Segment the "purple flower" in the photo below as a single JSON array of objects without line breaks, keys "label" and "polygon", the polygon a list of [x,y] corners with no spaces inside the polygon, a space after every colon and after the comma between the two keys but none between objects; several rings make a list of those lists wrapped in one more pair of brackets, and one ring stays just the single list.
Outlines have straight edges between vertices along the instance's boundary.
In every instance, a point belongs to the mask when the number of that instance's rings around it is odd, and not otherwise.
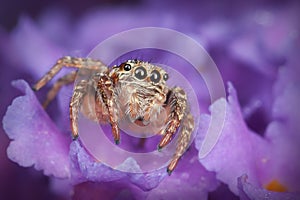
[{"label": "purple flower", "polygon": [[[8,157],[19,164],[26,167],[34,165],[37,170],[44,170],[44,175],[52,175],[59,178],[65,178],[70,177],[70,172],[68,158],[68,140],[57,128],[45,112],[34,95],[30,87],[23,81],[14,81],[13,85],[23,91],[27,95],[16,98],[10,107],[9,107],[3,120],[3,127],[12,141],[7,149]],[[32,123],[28,123],[29,120]]]},{"label": "purple flower", "polygon": [[[299,3],[291,1],[283,5],[266,6],[237,4],[234,10],[223,4],[217,10],[211,3],[171,4],[167,1],[160,4],[145,1],[140,3],[135,7],[112,7],[88,12],[74,21],[62,10],[56,9],[49,10],[39,17],[38,22],[23,16],[14,30],[8,34],[0,33],[2,66],[11,66],[15,74],[7,77],[2,81],[6,84],[14,79],[26,79],[12,82],[13,87],[22,92],[21,96],[9,86],[5,87],[15,92],[9,94],[1,111],[5,109],[13,97],[17,96],[8,108],[3,119],[3,128],[10,141],[7,151],[8,158],[24,167],[31,166],[49,176],[51,192],[62,198],[69,199],[71,195],[75,199],[95,198],[110,199],[222,199],[226,198],[259,199],[267,197],[271,199],[297,199],[300,195],[300,173],[299,150],[300,140],[299,114],[297,107],[300,97],[300,84],[297,52],[300,50],[299,43],[298,10],[294,8]],[[199,129],[195,141],[183,157],[172,175],[168,177],[164,167],[153,172],[137,173],[119,171],[95,160],[79,141],[72,141],[68,115],[68,105],[72,90],[71,86],[64,87],[46,112],[39,103],[47,89],[35,94],[29,86],[43,75],[56,60],[63,55],[68,55],[84,57],[94,46],[111,35],[131,28],[144,26],[155,26],[171,28],[187,34],[207,48],[216,63],[227,85],[228,99],[219,99],[209,107],[209,95],[201,90],[207,90],[202,83],[192,85],[201,89],[197,95],[201,97],[199,102],[201,109]],[[224,126],[221,136],[214,148],[205,158],[199,159],[198,154],[211,118],[210,113],[218,112],[222,102],[227,105]],[[184,66],[184,62],[180,63],[171,57],[158,51],[149,53],[157,60],[167,60],[174,65]],[[120,168],[130,171],[140,169],[134,159],[128,159]],[[124,137],[122,147],[131,148],[135,142]],[[184,74],[192,80],[194,76],[192,71],[186,70]],[[49,85],[68,71],[64,69]],[[248,6],[253,7],[253,12],[247,10]],[[140,56],[132,52],[131,56]],[[8,75],[13,73],[6,69]]]},{"label": "purple flower", "polygon": [[238,183],[239,193],[240,199],[244,200],[255,199],[272,199],[276,200],[293,199],[297,199],[299,198],[299,194],[295,193],[286,193],[274,192],[254,186],[248,182],[247,181],[247,177],[248,176],[244,175],[239,178],[238,179]]},{"label": "purple flower", "polygon": [[[195,167],[191,167],[192,171],[185,171],[185,167],[180,171],[180,167],[169,180],[170,183],[162,184],[159,188],[158,185],[167,174],[164,168],[160,170],[143,174],[127,173],[112,169],[101,163],[95,161],[76,140],[70,146],[70,158],[68,152],[70,138],[60,132],[50,119],[39,103],[31,89],[25,81],[19,80],[12,84],[26,94],[15,99],[9,108],[3,120],[4,128],[8,135],[12,141],[7,150],[10,159],[22,166],[29,166],[34,165],[36,169],[43,170],[45,175],[52,175],[58,178],[68,178],[74,183],[79,183],[89,181],[100,182],[123,181],[125,185],[134,184],[146,191],[157,188],[146,195],[151,197],[160,196],[164,196],[167,198],[170,196],[186,195],[187,191],[191,197],[195,198],[200,195],[207,196],[208,191],[214,189],[218,183],[212,174],[206,171],[198,162],[194,150],[189,153],[182,162],[186,162]],[[180,185],[178,176],[189,184],[176,194],[172,190],[172,186],[175,187]],[[24,115],[15,115],[21,110]],[[196,177],[203,180],[200,182],[196,181]],[[132,167],[131,162],[130,164],[124,167]]]},{"label": "purple flower", "polygon": [[[288,20],[290,15],[285,11],[274,14],[266,12],[261,14],[267,15],[269,24],[258,30],[263,33],[257,34],[255,30],[237,39],[229,46],[230,58],[236,66],[247,68],[235,75],[244,77],[244,81],[236,82],[237,88],[250,88],[237,93],[231,82],[228,87],[228,96],[226,118],[220,139],[209,155],[200,161],[207,170],[216,172],[216,178],[228,184],[230,189],[242,199],[299,199],[300,183],[299,159],[300,154],[299,143],[299,114],[296,110],[299,99],[299,77],[294,74],[299,74],[299,67],[295,64],[297,59],[295,52],[299,50],[299,45],[293,45],[294,42],[299,42],[299,36],[292,35],[300,30],[295,28],[293,19]],[[196,147],[199,149],[211,116],[202,115],[201,129],[196,141]],[[271,26],[275,32],[285,32],[285,37],[275,34],[265,34]],[[210,108],[211,112],[217,112],[220,108],[220,102],[216,102]],[[289,27],[282,30],[277,30],[281,27],[278,23]],[[231,76],[231,80],[235,82],[240,78]],[[275,44],[265,44],[272,40],[277,40]],[[275,29],[274,21],[278,22]],[[286,20],[281,20],[283,15]],[[251,77],[256,73],[256,78]],[[244,74],[250,70],[250,74]],[[269,190],[277,191],[271,193]],[[244,86],[246,81],[248,86]]]}]

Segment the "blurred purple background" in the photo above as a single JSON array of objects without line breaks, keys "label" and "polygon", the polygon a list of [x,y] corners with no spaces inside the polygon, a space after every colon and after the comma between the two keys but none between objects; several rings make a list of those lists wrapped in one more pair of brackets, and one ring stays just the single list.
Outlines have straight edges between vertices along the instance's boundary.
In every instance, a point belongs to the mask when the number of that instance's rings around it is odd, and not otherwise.
[{"label": "blurred purple background", "polygon": [[[79,55],[85,55],[96,43],[96,37],[87,42],[81,41],[76,45],[76,38],[69,38],[68,34],[79,34],[80,27],[85,27],[83,23],[91,21],[92,15],[103,15],[102,28],[104,33],[98,39],[104,39],[114,33],[131,28],[153,25],[174,28],[197,38],[207,49],[219,68],[225,82],[230,81],[234,83],[239,95],[239,99],[242,107],[251,106],[251,97],[257,93],[261,93],[262,102],[266,104],[270,101],[271,91],[275,78],[276,67],[285,63],[285,54],[288,54],[288,47],[280,43],[288,34],[289,28],[294,28],[299,31],[300,22],[299,18],[300,7],[299,1],[273,1],[269,0],[259,1],[241,1],[237,0],[221,1],[179,1],[175,2],[171,1],[112,0],[92,1],[83,2],[78,0],[72,1],[46,1],[28,0],[24,1],[10,0],[0,0],[0,62],[1,68],[0,79],[1,83],[0,92],[0,119],[2,119],[7,108],[11,103],[12,99],[20,94],[17,90],[11,87],[10,82],[16,79],[24,78],[31,83],[35,82],[37,75],[20,66],[23,60],[19,57],[19,53],[13,51],[17,50],[15,42],[19,29],[18,24],[27,17],[35,23],[51,42],[58,46],[63,46],[63,53],[80,51]],[[9,141],[1,126],[0,133],[0,199],[66,199],[66,197],[53,193],[51,187],[49,178],[32,168],[23,168],[14,163],[7,158],[6,151]],[[270,106],[264,106],[246,119],[248,126],[255,131],[262,134],[270,119]],[[260,55],[253,53],[251,48],[257,49],[261,44],[266,50],[263,55],[265,59],[259,59]],[[121,22],[122,15],[117,15],[125,13],[137,12],[130,17],[123,16],[127,19],[125,24],[118,24],[118,17]],[[47,29],[46,24],[64,28],[60,34]],[[278,27],[274,25],[266,28],[263,23],[268,23],[269,17],[278,20]],[[235,197],[223,186],[218,189],[219,193],[230,193],[229,197]],[[219,198],[218,192],[214,192],[209,195],[209,199]],[[252,89],[255,83],[259,83],[259,89]],[[257,35],[265,40],[257,42]],[[239,78],[247,73],[247,80]],[[75,193],[80,197],[80,190],[75,189]],[[106,186],[102,188],[104,192],[110,191]],[[56,20],[58,16],[62,16],[62,22]],[[264,68],[257,67],[263,61]],[[272,41],[272,36],[277,33],[276,39]],[[91,192],[102,193],[91,188]],[[253,24],[257,16],[256,26]],[[20,46],[26,50],[28,46]],[[273,52],[269,58],[268,52]],[[242,49],[238,45],[245,45]],[[244,48],[245,53],[239,51]],[[230,55],[231,59],[226,58]]]}]

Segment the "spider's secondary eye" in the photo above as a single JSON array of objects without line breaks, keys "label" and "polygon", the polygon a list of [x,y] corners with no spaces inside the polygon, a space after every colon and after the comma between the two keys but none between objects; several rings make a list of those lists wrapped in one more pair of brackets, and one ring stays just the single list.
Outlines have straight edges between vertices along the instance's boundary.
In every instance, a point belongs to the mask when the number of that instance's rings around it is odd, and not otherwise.
[{"label": "spider's secondary eye", "polygon": [[151,74],[150,80],[154,83],[158,83],[160,81],[161,77],[160,73],[158,72],[160,71],[154,70],[153,70]]},{"label": "spider's secondary eye", "polygon": [[169,79],[169,75],[168,74],[164,74],[163,76],[163,80],[167,81]]},{"label": "spider's secondary eye", "polygon": [[141,66],[139,68],[138,66],[136,70],[135,71],[135,77],[139,79],[143,79],[147,77],[147,72],[145,68]]},{"label": "spider's secondary eye", "polygon": [[130,71],[131,69],[131,65],[129,64],[125,64],[123,68],[124,68],[125,71]]}]

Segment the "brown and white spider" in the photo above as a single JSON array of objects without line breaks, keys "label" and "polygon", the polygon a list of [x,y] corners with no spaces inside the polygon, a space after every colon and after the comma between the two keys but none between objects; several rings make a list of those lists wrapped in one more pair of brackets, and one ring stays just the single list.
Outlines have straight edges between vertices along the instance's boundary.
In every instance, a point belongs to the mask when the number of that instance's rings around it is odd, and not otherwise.
[{"label": "brown and white spider", "polygon": [[[176,145],[176,150],[167,168],[167,172],[171,174],[181,157],[188,147],[194,127],[194,118],[189,112],[187,97],[185,91],[179,87],[169,88],[166,84],[169,75],[161,68],[152,64],[138,60],[128,60],[120,65],[109,68],[100,61],[88,58],[76,58],[67,56],[59,59],[56,63],[32,88],[37,91],[41,88],[48,82],[64,67],[71,67],[79,69],[68,74],[59,79],[48,93],[47,97],[43,105],[45,109],[49,103],[53,100],[60,89],[64,85],[74,83],[77,75],[82,71],[88,71],[92,74],[89,78],[81,80],[76,84],[73,93],[70,104],[70,116],[72,135],[75,140],[78,136],[78,115],[80,111],[84,113],[90,119],[103,123],[110,123],[114,140],[117,145],[120,141],[119,122],[126,117],[130,119],[130,122],[141,126],[145,126],[150,123],[154,123],[161,119],[159,117],[161,110],[165,110],[167,114],[163,121],[163,125],[157,134],[161,134],[162,138],[157,146],[159,150],[168,145],[179,128],[179,136]],[[84,103],[86,98],[91,94],[94,94],[95,107]]]}]

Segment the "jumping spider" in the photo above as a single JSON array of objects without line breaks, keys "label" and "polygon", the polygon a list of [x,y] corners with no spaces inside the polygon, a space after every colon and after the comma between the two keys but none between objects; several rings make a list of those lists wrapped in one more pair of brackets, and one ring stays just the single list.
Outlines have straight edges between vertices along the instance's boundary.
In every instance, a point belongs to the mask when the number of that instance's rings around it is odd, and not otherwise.
[{"label": "jumping spider", "polygon": [[[176,150],[167,168],[167,172],[171,175],[179,160],[186,150],[191,139],[191,135],[194,129],[194,118],[189,112],[187,97],[184,90],[179,87],[169,88],[166,84],[168,75],[162,68],[140,60],[129,60],[119,65],[109,68],[98,60],[87,58],[76,58],[67,56],[59,59],[56,63],[33,87],[35,91],[39,90],[57,74],[64,66],[76,68],[81,70],[74,71],[64,76],[57,81],[49,92],[43,105],[45,109],[49,103],[53,100],[62,86],[69,84],[74,83],[76,76],[83,70],[89,71],[92,75],[88,79],[84,79],[78,82],[75,86],[70,105],[70,116],[72,135],[75,140],[78,136],[78,117],[79,111],[83,111],[87,117],[102,123],[110,123],[112,129],[112,133],[115,143],[118,144],[120,139],[118,123],[125,117],[129,118],[131,122],[142,126],[155,121],[162,120],[157,117],[163,108],[167,114],[163,121],[163,125],[158,134],[163,135],[158,145],[159,150],[169,144],[177,130],[181,126],[178,139],[176,145]],[[95,106],[93,107],[84,104],[85,98],[90,95],[89,91],[95,91],[94,96]]]}]

